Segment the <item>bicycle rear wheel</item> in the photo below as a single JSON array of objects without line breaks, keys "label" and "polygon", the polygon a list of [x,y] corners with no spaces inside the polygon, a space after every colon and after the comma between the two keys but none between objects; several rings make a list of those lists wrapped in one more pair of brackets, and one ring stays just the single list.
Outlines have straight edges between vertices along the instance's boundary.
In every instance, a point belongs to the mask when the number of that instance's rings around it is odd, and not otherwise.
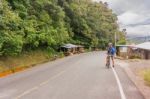
[{"label": "bicycle rear wheel", "polygon": [[106,67],[109,68],[110,68],[110,59],[109,55],[107,60]]}]

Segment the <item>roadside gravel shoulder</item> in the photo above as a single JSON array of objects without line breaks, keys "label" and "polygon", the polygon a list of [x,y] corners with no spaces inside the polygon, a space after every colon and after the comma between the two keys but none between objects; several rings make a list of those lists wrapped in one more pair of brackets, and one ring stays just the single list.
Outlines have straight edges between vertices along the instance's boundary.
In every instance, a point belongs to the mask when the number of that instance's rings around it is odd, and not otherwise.
[{"label": "roadside gravel shoulder", "polygon": [[148,69],[150,69],[150,61],[142,60],[122,60],[116,59],[116,64],[124,69],[131,80],[132,80],[139,90],[143,95],[145,98],[146,99],[150,99],[150,87],[146,85],[144,80],[141,74],[142,71]]}]

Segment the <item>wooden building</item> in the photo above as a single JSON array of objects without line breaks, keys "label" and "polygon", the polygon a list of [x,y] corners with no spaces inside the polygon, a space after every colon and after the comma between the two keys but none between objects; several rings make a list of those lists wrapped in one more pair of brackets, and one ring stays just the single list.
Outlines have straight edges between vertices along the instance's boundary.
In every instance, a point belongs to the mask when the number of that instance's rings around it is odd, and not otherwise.
[{"label": "wooden building", "polygon": [[61,46],[61,51],[63,51],[66,56],[71,55],[78,53],[83,53],[84,51],[84,47],[80,45],[68,44],[64,44],[66,45]]},{"label": "wooden building", "polygon": [[131,45],[117,45],[116,48],[117,52],[117,56],[122,57],[128,59],[129,57],[130,52],[130,48],[132,48]]},{"label": "wooden building", "polygon": [[146,42],[139,44],[134,47],[135,51],[132,52],[135,53],[142,59],[150,59],[150,42]]},{"label": "wooden building", "polygon": [[137,45],[118,45],[116,46],[117,50],[117,55],[124,58],[135,58],[146,59],[150,59],[150,42],[144,42],[146,43],[142,43]]}]

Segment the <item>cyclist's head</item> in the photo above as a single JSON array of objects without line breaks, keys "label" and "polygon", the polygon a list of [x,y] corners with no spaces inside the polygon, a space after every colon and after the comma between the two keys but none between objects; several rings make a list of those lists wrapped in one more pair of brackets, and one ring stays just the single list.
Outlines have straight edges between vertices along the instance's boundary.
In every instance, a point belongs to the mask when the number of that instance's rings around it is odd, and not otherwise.
[{"label": "cyclist's head", "polygon": [[111,43],[109,43],[108,46],[111,47],[114,45]]}]

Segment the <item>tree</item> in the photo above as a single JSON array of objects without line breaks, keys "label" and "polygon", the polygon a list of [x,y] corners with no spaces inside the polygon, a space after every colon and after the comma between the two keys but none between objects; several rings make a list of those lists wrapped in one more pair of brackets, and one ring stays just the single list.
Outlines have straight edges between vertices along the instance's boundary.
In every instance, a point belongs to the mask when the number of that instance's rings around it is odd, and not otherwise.
[{"label": "tree", "polygon": [[124,43],[125,39],[125,36],[123,32],[119,31],[117,21],[117,16],[113,13],[111,9],[109,9],[107,3],[98,2],[94,2],[91,0],[1,0],[0,13],[0,56],[9,55],[18,55],[23,51],[34,50],[38,48],[50,48],[54,50],[57,50],[59,46],[67,42],[71,43],[80,44],[89,47],[98,47],[104,49],[108,42],[114,42],[114,38],[111,37],[116,32],[119,36],[118,42]]}]

